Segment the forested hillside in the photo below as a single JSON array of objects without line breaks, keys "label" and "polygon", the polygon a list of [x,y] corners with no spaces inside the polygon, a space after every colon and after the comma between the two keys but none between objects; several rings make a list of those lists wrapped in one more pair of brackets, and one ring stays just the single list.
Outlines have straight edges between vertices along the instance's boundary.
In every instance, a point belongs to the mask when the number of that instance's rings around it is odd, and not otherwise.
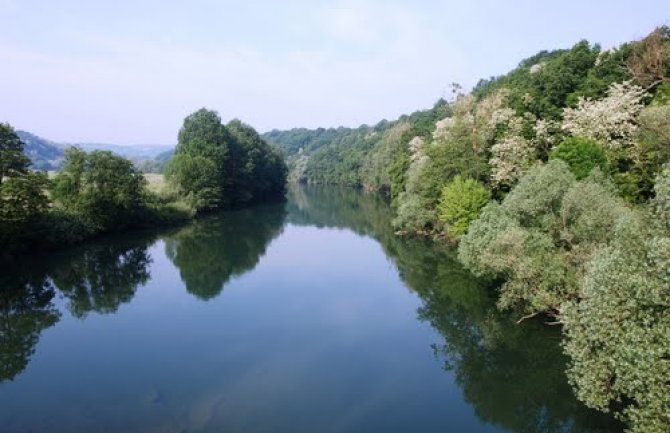
[{"label": "forested hillside", "polygon": [[273,132],[270,138],[288,150],[292,181],[349,185],[388,193],[396,213],[394,225],[398,232],[430,234],[459,244],[459,260],[476,275],[500,282],[498,307],[518,315],[520,321],[538,316],[552,325],[562,325],[564,351],[572,360],[567,375],[578,397],[591,407],[618,415],[634,433],[666,433],[670,427],[670,185],[670,27],[661,27],[642,39],[607,50],[583,40],[567,50],[544,51],[520,62],[517,68],[502,76],[481,80],[470,93],[455,87],[452,100],[438,102],[432,109],[335,134],[330,141],[315,138],[322,133],[300,130],[299,134]]},{"label": "forested hillside", "polygon": [[17,131],[18,136],[24,144],[24,151],[31,161],[33,168],[37,170],[54,170],[60,168],[63,162],[64,154],[64,146],[54,142],[47,140],[25,131]]},{"label": "forested hillside", "polygon": [[449,114],[450,107],[444,100],[440,100],[430,109],[416,112],[393,121],[383,120],[373,126],[363,125],[357,128],[318,129],[310,130],[302,128],[285,131],[272,131],[262,135],[265,139],[283,149],[286,155],[290,170],[289,180],[298,182],[358,186],[368,189],[390,192],[393,186],[398,186],[398,178],[406,168],[402,156],[407,154],[407,143],[414,137],[428,137],[434,128],[435,122]]}]

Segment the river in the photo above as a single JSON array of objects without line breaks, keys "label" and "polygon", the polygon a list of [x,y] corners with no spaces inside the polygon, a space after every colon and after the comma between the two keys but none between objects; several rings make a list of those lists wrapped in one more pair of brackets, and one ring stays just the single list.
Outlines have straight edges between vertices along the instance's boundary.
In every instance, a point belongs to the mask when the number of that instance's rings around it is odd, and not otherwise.
[{"label": "river", "polygon": [[574,399],[564,374],[566,360],[560,351],[560,331],[533,320],[516,326],[513,317],[495,309],[495,287],[489,282],[477,280],[457,264],[453,250],[427,240],[398,238],[390,228],[391,208],[379,198],[343,188],[291,188],[287,202],[220,214],[173,230],[117,235],[3,270],[0,276],[0,432],[293,432],[444,432],[593,433],[622,431],[611,419],[589,410]]}]

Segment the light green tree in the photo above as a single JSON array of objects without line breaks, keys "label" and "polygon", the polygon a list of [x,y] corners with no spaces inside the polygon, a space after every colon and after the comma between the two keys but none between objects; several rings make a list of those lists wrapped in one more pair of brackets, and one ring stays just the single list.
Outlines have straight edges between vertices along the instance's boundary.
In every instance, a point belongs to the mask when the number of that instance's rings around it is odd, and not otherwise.
[{"label": "light green tree", "polygon": [[482,208],[487,204],[490,199],[490,192],[480,183],[472,179],[464,179],[458,174],[452,181],[443,188],[442,194],[438,208],[438,216],[440,220],[445,226],[448,233],[455,237],[460,236],[467,232],[468,227],[471,221],[477,219]]}]

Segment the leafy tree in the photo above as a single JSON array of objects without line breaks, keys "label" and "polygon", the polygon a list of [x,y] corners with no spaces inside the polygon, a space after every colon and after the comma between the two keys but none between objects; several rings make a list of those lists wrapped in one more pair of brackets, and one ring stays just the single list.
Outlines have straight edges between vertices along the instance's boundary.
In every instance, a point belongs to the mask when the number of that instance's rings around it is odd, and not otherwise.
[{"label": "leafy tree", "polygon": [[535,150],[531,143],[523,137],[514,135],[505,138],[491,147],[492,157],[489,162],[491,166],[491,180],[494,185],[499,186],[512,186],[532,165],[536,161]]},{"label": "leafy tree", "polygon": [[594,140],[582,137],[568,137],[551,152],[551,159],[560,159],[564,161],[569,165],[572,172],[578,180],[583,179],[589,175],[593,169],[597,167],[603,172],[607,172],[608,166],[607,154],[601,145]]},{"label": "leafy tree", "polygon": [[490,199],[490,193],[483,185],[472,179],[464,179],[458,174],[452,181],[443,188],[442,195],[438,208],[440,221],[444,223],[450,235],[457,237],[467,232],[467,229],[471,221],[477,219],[482,208],[487,204]]},{"label": "leafy tree", "polygon": [[413,231],[434,231],[437,221],[437,206],[440,200],[443,187],[457,175],[481,181],[488,179],[488,168],[485,151],[488,136],[492,129],[479,129],[480,133],[473,134],[473,130],[477,130],[479,123],[490,124],[486,115],[472,116],[472,98],[466,98],[459,101],[454,107],[454,117],[445,119],[435,130],[433,141],[424,144],[423,140],[413,140],[414,145],[410,151],[410,165],[406,176],[405,191],[398,196],[398,217],[393,221],[396,227]]},{"label": "leafy tree", "polygon": [[80,213],[103,230],[128,226],[136,223],[144,206],[146,180],[140,172],[136,170],[131,162],[108,151],[95,151],[87,153],[77,148],[71,148],[66,151],[64,169],[55,177],[52,189],[52,197],[66,210]]},{"label": "leafy tree", "polygon": [[0,123],[0,186],[6,178],[27,173],[30,162],[29,158],[23,153],[23,143],[12,127],[6,123]]},{"label": "leafy tree", "polygon": [[230,137],[216,112],[207,110],[203,108],[186,117],[178,135],[178,142],[174,156],[166,166],[166,175],[169,181],[178,186],[181,192],[190,197],[197,209],[211,209],[222,206],[226,199],[226,190],[225,173],[228,160]]},{"label": "leafy tree", "polygon": [[168,179],[200,210],[208,210],[231,207],[280,197],[284,194],[287,171],[281,152],[266,143],[254,129],[238,120],[234,120],[224,126],[217,113],[203,108],[186,117],[180,131],[175,155],[165,168]]},{"label": "leafy tree", "polygon": [[9,248],[0,253],[3,255],[17,249],[27,248],[32,240],[38,237],[38,227],[48,208],[48,199],[45,193],[48,183],[47,174],[29,171],[28,167],[30,162],[23,152],[23,144],[10,125],[0,123],[0,241]]},{"label": "leafy tree", "polygon": [[178,153],[171,159],[166,168],[166,177],[173,183],[179,186],[180,191],[185,194],[193,206],[198,209],[206,209],[215,208],[221,205],[223,198],[223,187],[217,183],[219,168],[214,160],[200,155],[192,155],[188,153]]},{"label": "leafy tree", "polygon": [[46,174],[42,173],[31,173],[29,172],[21,175],[8,177],[0,187],[0,224],[14,224],[14,230],[27,229],[26,224],[35,223],[37,219],[42,217],[48,209],[49,202],[47,197],[44,192],[48,185],[48,180]]},{"label": "leafy tree", "polygon": [[631,146],[638,128],[637,117],[644,106],[643,101],[647,95],[644,89],[629,82],[613,83],[608,89],[606,97],[596,100],[580,98],[575,108],[568,108],[564,110],[563,129],[573,135],[591,138],[603,144],[608,149],[614,151],[627,149]]},{"label": "leafy tree", "polygon": [[250,126],[245,124],[238,120],[233,120],[226,125],[227,130],[233,138],[231,148],[228,170],[234,202],[241,203],[264,201],[283,196],[285,192],[285,184],[287,172],[282,153],[276,148],[271,146]]},{"label": "leafy tree", "polygon": [[613,192],[613,188],[602,175],[596,173],[581,181],[577,181],[567,165],[561,160],[552,160],[546,165],[533,168],[518,184],[500,204],[492,202],[483,209],[480,218],[472,222],[467,233],[461,240],[459,247],[459,259],[477,275],[486,275],[506,279],[500,290],[499,307],[504,308],[520,307],[527,314],[547,313],[560,316],[563,303],[580,296],[578,279],[594,251],[609,241],[613,230],[620,220],[630,212]]},{"label": "leafy tree", "polygon": [[[571,358],[571,365],[567,375],[577,391],[577,396],[589,406],[606,412],[613,411],[625,420],[633,433],[664,433],[670,423],[670,362],[670,342],[667,337],[670,326],[670,293],[668,289],[670,256],[670,237],[666,227],[659,230],[649,230],[654,224],[637,215],[632,215],[617,225],[612,244],[596,253],[585,273],[581,300],[566,303],[563,316],[566,338],[565,351]],[[666,173],[665,178],[659,180],[659,195],[667,193],[670,173]],[[659,201],[666,202],[668,198],[664,197]]]},{"label": "leafy tree", "polygon": [[[570,105],[589,77],[589,73],[595,66],[600,53],[600,47],[596,45],[592,46],[586,41],[581,41],[568,50],[543,51],[521,62],[517,68],[506,75],[488,80],[481,81],[473,91],[474,95],[479,98],[485,97],[502,88],[510,89],[510,106],[515,109],[518,113],[529,112],[538,118],[558,120],[561,116],[563,108]],[[619,77],[614,76],[610,79],[615,80]]]},{"label": "leafy tree", "polygon": [[643,109],[638,117],[639,129],[635,144],[637,157],[634,168],[636,175],[640,180],[639,193],[643,198],[653,197],[654,181],[661,172],[664,165],[670,161],[670,104],[661,106],[649,106]]},{"label": "leafy tree", "polygon": [[670,27],[666,26],[662,26],[656,29],[643,39],[633,44],[632,53],[628,60],[628,67],[637,83],[646,88],[652,88],[658,84],[670,82]]}]

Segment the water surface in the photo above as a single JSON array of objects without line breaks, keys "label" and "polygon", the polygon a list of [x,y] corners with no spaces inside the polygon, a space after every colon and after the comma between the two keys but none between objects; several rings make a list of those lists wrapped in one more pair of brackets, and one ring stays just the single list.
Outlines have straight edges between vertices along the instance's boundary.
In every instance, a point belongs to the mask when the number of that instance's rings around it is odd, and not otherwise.
[{"label": "water surface", "polygon": [[391,209],[377,197],[339,189],[302,188],[290,190],[288,203],[220,214],[168,232],[120,235],[2,271],[0,279],[0,432],[481,432],[616,432],[621,430],[607,418],[586,409],[574,399],[564,376],[565,360],[558,345],[560,334],[537,323],[514,325],[514,317],[496,312],[494,304],[495,289],[464,272],[448,249],[428,241],[397,238],[390,229]]}]

